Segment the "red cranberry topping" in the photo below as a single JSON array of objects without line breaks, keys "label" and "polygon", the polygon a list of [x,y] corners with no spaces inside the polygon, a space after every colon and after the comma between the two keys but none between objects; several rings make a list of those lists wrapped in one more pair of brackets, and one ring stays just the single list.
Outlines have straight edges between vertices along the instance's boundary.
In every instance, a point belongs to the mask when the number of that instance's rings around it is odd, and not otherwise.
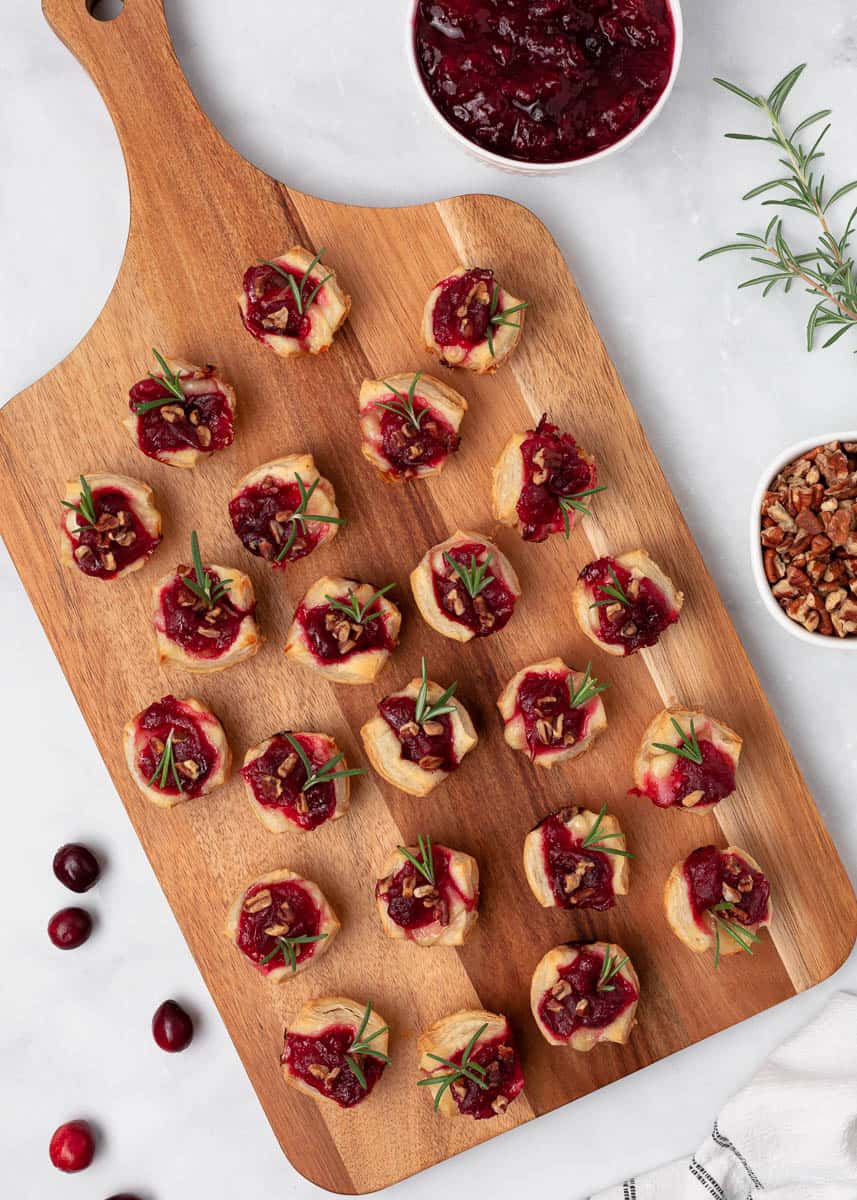
[{"label": "red cranberry topping", "polygon": [[91,934],[92,926],[92,921],[89,913],[78,907],[70,907],[58,911],[51,918],[48,925],[48,934],[53,944],[58,948],[65,950],[77,948],[86,942]]},{"label": "red cranberry topping", "polygon": [[273,567],[283,567],[311,553],[322,536],[326,525],[311,520],[300,522],[296,531],[291,516],[301,505],[301,494],[297,482],[285,482],[268,475],[260,482],[246,487],[229,502],[229,511],[234,531],[249,552],[270,561]]},{"label": "red cranberry topping", "polygon": [[449,715],[444,714],[420,726],[415,722],[416,699],[405,696],[389,696],[381,701],[378,706],[380,714],[397,735],[401,745],[401,757],[416,763],[425,770],[441,770],[450,772],[459,765],[454,751],[452,726]]},{"label": "red cranberry topping", "polygon": [[[283,734],[276,734],[263,754],[243,767],[240,772],[250,786],[257,801],[265,807],[277,809],[302,829],[313,830],[330,818],[335,808],[335,786],[332,782],[316,784],[303,791],[307,778],[306,767]],[[331,757],[328,743],[310,737],[291,734],[300,744],[314,767],[322,767]]]},{"label": "red cranberry topping", "polygon": [[[143,777],[164,794],[191,797],[198,795],[216,764],[217,753],[201,730],[198,715],[169,694],[148,706],[139,719],[139,727],[147,736],[137,756],[137,765]],[[172,754],[183,787],[178,787],[172,771],[168,771],[165,786],[161,787],[159,773],[166,742],[172,732]]]},{"label": "red cranberry topping", "polygon": [[[485,1069],[484,1081],[488,1085],[484,1089],[465,1076],[461,1077],[450,1090],[461,1113],[477,1119],[489,1119],[497,1115],[517,1096],[524,1086],[524,1079],[512,1033],[508,1030],[505,1035],[479,1043],[468,1059],[468,1063],[475,1063]],[[450,1061],[460,1064],[463,1054],[463,1049],[451,1054]]]},{"label": "red cranberry topping", "polygon": [[698,790],[704,794],[694,807],[712,806],[733,793],[735,786],[735,771],[732,759],[707,739],[696,738],[703,761],[698,764],[682,756],[676,756],[676,762],[667,781],[667,792],[653,780],[649,780],[645,792],[658,807],[682,806],[683,798]]},{"label": "red cranberry topping", "polygon": [[[304,271],[279,261],[276,268],[263,264],[251,267],[244,273],[243,286],[247,302],[247,311],[243,318],[245,326],[259,341],[271,336],[285,336],[304,341],[310,336],[311,322],[307,310],[307,302],[323,276],[314,271],[304,282],[301,291],[304,313],[299,312],[296,295],[284,274],[294,278],[296,288],[300,288]],[[323,296],[323,288],[315,297],[316,301]]]},{"label": "red cranberry topping", "polygon": [[596,609],[599,620],[598,637],[607,644],[623,646],[625,654],[630,654],[641,648],[655,645],[665,629],[678,620],[679,613],[669,605],[662,590],[650,578],[632,579],[632,574],[614,558],[605,557],[588,564],[579,575],[592,593],[595,601],[612,600],[611,596],[600,589],[601,583],[615,588],[612,570],[628,600],[628,604],[621,604],[615,613],[613,603],[601,605]]},{"label": "red cranberry topping", "polygon": [[194,1031],[193,1021],[188,1013],[174,1000],[167,1000],[160,1005],[154,1014],[152,1021],[152,1031],[154,1039],[159,1048],[168,1053],[182,1052],[191,1042]]},{"label": "red cranberry topping", "polygon": [[375,895],[384,899],[391,920],[406,930],[423,928],[436,922],[443,926],[449,923],[450,902],[454,896],[471,912],[478,903],[478,897],[466,896],[456,885],[450,874],[451,853],[446,847],[432,845],[432,855],[434,882],[433,886],[407,859],[392,877],[378,881]]},{"label": "red cranberry topping", "polygon": [[558,907],[603,910],[615,906],[615,896],[613,888],[613,870],[609,855],[582,844],[583,839],[574,838],[564,823],[567,810],[547,816],[540,826],[542,837],[542,850],[545,869]]},{"label": "red cranberry topping", "polygon": [[[380,422],[381,448],[384,456],[395,470],[398,476],[405,479],[415,476],[420,468],[433,468],[458,449],[460,439],[455,430],[437,413],[415,395],[414,408],[419,424],[418,429],[406,414],[384,410]],[[397,398],[392,395],[383,399],[383,403],[393,403]]]},{"label": "red cranberry topping", "polygon": [[[236,640],[243,619],[255,611],[255,604],[248,610],[237,608],[228,597],[224,596],[211,608],[182,582],[186,578],[193,580],[195,576],[192,570],[180,566],[179,572],[172,582],[162,590],[160,597],[165,635],[194,657],[210,659],[217,658],[224,654]],[[223,580],[218,572],[208,565],[205,569],[212,582],[212,589]]]},{"label": "red cranberry topping", "polygon": [[[446,617],[467,627],[478,637],[484,637],[499,631],[506,625],[514,612],[516,597],[501,579],[492,572],[492,564],[488,564],[485,578],[491,581],[473,597],[461,577],[444,558],[444,573],[433,572],[433,587],[437,602]],[[446,552],[454,561],[469,570],[473,559],[477,566],[484,565],[492,554],[483,544],[466,542],[455,546]]]},{"label": "red cranberry topping", "polygon": [[757,924],[765,918],[768,911],[770,888],[766,878],[737,855],[724,853],[713,846],[705,846],[694,851],[683,864],[683,872],[688,885],[691,906],[695,920],[703,928],[708,930],[705,914],[716,905],[728,902],[731,908],[723,914],[731,921],[750,926]]},{"label": "red cranberry topping", "polygon": [[[489,269],[474,268],[461,275],[450,276],[439,284],[440,292],[433,310],[433,336],[438,345],[472,348],[485,340],[489,321],[492,294],[495,285],[493,271]],[[503,297],[498,293],[498,303]]]},{"label": "red cranberry topping", "polygon": [[645,118],[666,88],[672,67],[676,34],[667,0],[515,0],[421,0],[417,11],[415,33],[418,62],[427,91],[442,115],[470,141],[504,157],[530,162],[563,162],[585,157],[619,142]]},{"label": "red cranberry topping", "polygon": [[[139,448],[148,456],[157,459],[165,453],[191,449],[206,453],[223,449],[232,444],[234,437],[233,416],[226,397],[214,384],[211,393],[188,394],[183,403],[158,379],[146,378],[134,384],[129,393],[129,408],[137,417],[137,436]],[[141,412],[137,410],[153,401],[169,398],[169,403]],[[179,379],[190,379],[190,372],[179,373]]]},{"label": "red cranberry topping", "polygon": [[91,1164],[95,1151],[95,1142],[92,1130],[88,1123],[82,1120],[74,1120],[58,1127],[52,1136],[49,1147],[50,1160],[54,1167],[66,1173],[72,1173],[84,1170]]},{"label": "red cranberry topping", "polygon": [[568,1040],[578,1028],[603,1029],[617,1019],[639,997],[636,988],[619,972],[610,977],[610,990],[599,990],[598,986],[604,963],[604,954],[582,951],[572,964],[560,970],[559,977],[568,987],[557,986],[545,992],[539,1005],[539,1017],[556,1037]]},{"label": "red cranberry topping", "polygon": [[85,574],[103,579],[112,579],[129,565],[153,553],[161,539],[152,537],[134,512],[130,498],[125,492],[113,487],[93,489],[92,494],[96,523],[91,525],[82,514],[78,513],[73,536],[68,535],[75,548],[75,559],[79,567]]},{"label": "red cranberry topping", "polygon": [[[308,609],[301,603],[295,615],[304,630],[316,658],[323,663],[333,663],[341,661],[356,653],[378,650],[391,651],[395,646],[388,631],[380,600],[375,600],[361,624],[349,619],[342,611],[328,604],[319,605]],[[344,603],[348,602],[348,596],[336,596]]]},{"label": "red cranberry topping", "polygon": [[53,871],[55,876],[65,887],[76,893],[83,893],[92,888],[99,878],[100,870],[98,861],[93,853],[85,846],[73,843],[62,846],[56,853],[53,860]]},{"label": "red cranberry topping", "polygon": [[516,508],[524,539],[536,542],[544,541],[549,535],[570,529],[574,522],[575,510],[573,506],[560,504],[560,497],[582,497],[578,502],[587,503],[585,493],[596,487],[596,468],[583,454],[571,434],[562,433],[543,416],[521,447],[525,479]]},{"label": "red cranberry topping", "polygon": [[526,741],[530,756],[534,759],[547,752],[559,750],[572,746],[586,734],[591,708],[587,703],[573,708],[569,688],[570,673],[554,672],[528,672],[518,686],[516,705],[524,723]]},{"label": "red cranberry topping", "polygon": [[[276,938],[287,939],[318,935],[321,923],[321,913],[306,889],[296,881],[283,881],[275,883],[260,883],[252,886],[245,895],[238,925],[237,944],[240,950],[266,974],[292,964],[279,944]],[[296,942],[293,946],[296,962],[300,963],[314,955],[317,942]],[[278,951],[266,964],[261,961],[273,952]],[[268,933],[275,928],[279,933]],[[256,903],[250,902],[258,896]]]},{"label": "red cranberry topping", "polygon": [[365,1089],[345,1059],[357,1031],[348,1026],[336,1025],[328,1028],[319,1035],[313,1037],[286,1032],[282,1061],[292,1074],[323,1095],[333,1100],[342,1108],[352,1107],[368,1096],[383,1073],[386,1064],[382,1060],[366,1055],[357,1055],[358,1064],[366,1081]]}]

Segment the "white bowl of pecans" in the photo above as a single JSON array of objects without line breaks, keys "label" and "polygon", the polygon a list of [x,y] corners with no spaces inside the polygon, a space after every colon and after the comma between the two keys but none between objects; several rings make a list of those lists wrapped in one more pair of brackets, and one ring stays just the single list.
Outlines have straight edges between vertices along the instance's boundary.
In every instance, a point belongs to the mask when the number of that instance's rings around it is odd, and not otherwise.
[{"label": "white bowl of pecans", "polygon": [[857,651],[857,431],[807,439],[778,455],[762,475],[751,509],[750,533],[753,573],[764,604],[776,621],[802,641]]}]

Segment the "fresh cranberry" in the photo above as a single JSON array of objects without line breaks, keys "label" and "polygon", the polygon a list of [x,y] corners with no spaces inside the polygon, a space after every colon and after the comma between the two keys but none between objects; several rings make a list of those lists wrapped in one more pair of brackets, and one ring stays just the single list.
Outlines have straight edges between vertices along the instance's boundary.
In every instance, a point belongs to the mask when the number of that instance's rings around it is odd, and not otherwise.
[{"label": "fresh cranberry", "polygon": [[51,940],[56,947],[64,950],[77,948],[89,939],[92,928],[92,922],[89,913],[80,908],[70,907],[58,911],[51,919],[48,925],[48,932]]},{"label": "fresh cranberry", "polygon": [[65,887],[76,893],[86,892],[98,881],[100,870],[98,861],[92,852],[85,846],[73,843],[62,846],[56,853],[53,860],[53,870],[56,877]]},{"label": "fresh cranberry", "polygon": [[74,1120],[58,1127],[51,1138],[49,1149],[50,1160],[57,1169],[67,1173],[72,1173],[84,1170],[91,1164],[95,1151],[95,1143],[92,1131],[88,1123],[82,1120]]},{"label": "fresh cranberry", "polygon": [[152,1031],[155,1042],[165,1052],[174,1053],[182,1051],[191,1043],[194,1030],[192,1019],[186,1011],[174,1000],[167,1000],[159,1006],[152,1019]]}]

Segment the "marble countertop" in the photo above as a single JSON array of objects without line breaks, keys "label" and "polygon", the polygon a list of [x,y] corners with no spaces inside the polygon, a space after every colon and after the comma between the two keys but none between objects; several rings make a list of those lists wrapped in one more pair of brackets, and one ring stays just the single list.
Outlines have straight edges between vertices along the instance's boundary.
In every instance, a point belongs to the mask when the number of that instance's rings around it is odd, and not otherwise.
[{"label": "marble countertop", "polygon": [[[793,440],[857,426],[857,367],[846,343],[809,356],[802,347],[808,297],[770,298],[736,290],[741,264],[726,256],[698,266],[699,252],[762,218],[739,198],[769,170],[768,148],[721,139],[753,115],[709,82],[714,73],[765,90],[798,61],[810,63],[793,101],[797,117],[828,105],[835,109],[828,171],[840,182],[857,175],[857,127],[850,118],[857,53],[857,20],[851,0],[819,0],[813,5],[686,0],[685,58],[673,97],[655,127],[625,153],[567,176],[529,180],[483,167],[446,138],[414,94],[402,52],[402,0],[310,4],[289,0],[167,0],[168,18],[180,59],[204,108],[229,140],[260,167],[301,189],[350,203],[403,204],[466,191],[501,192],[529,206],[551,226],[692,527],[853,877],[857,877],[857,700],[853,658],[792,640],[764,614],[749,572],[747,507],[763,464]],[[128,1189],[149,1200],[191,1196],[215,1200],[321,1196],[282,1157],[15,574],[1,550],[4,788],[3,886],[8,914],[0,929],[5,1193],[17,1200],[92,1200]],[[0,401],[14,394],[68,353],[96,317],[120,264],[129,219],[125,175],[114,128],[88,78],[47,27],[33,1],[0,9]],[[706,1135],[717,1108],[781,1038],[809,1018],[835,987],[857,987],[857,955],[834,981],[394,1189],[397,1200],[419,1200],[445,1188],[503,1199],[533,1186],[577,1200],[599,1187],[687,1151]],[[49,871],[53,851],[65,839],[91,842],[107,861],[103,883],[87,898],[98,917],[97,937],[60,961],[45,937],[46,917],[70,900]],[[102,1153],[84,1176],[62,1177],[48,1165],[47,1142],[55,1125],[73,1116],[90,1117],[104,1132]],[[151,1012],[169,994],[184,1000],[198,1017],[199,1033],[188,1052],[175,1058],[158,1052],[148,1034]],[[789,224],[814,233],[798,213]]]}]

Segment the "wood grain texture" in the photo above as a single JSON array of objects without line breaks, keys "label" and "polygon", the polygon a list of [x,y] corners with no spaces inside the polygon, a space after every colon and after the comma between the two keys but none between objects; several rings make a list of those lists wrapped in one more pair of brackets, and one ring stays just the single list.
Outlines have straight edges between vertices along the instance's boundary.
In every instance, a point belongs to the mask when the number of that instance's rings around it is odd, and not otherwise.
[{"label": "wood grain texture", "polygon": [[[132,198],[130,238],[118,280],[98,321],[68,359],[0,412],[0,522],[4,538],[155,870],[283,1148],[301,1173],[337,1193],[372,1191],[603,1085],[766,1008],[829,976],[846,957],[857,932],[857,902],[779,727],[555,243],[533,214],[499,197],[470,196],[404,210],[359,210],[303,196],[256,171],[225,144],[200,111],[174,58],[160,0],[127,0],[122,16],[102,25],[89,17],[83,0],[44,0],[49,22],[91,73],[111,112],[124,149]],[[459,772],[426,801],[410,799],[371,775],[357,781],[348,817],[311,835],[270,835],[252,815],[238,778],[210,797],[163,812],[145,802],[127,778],[119,741],[126,717],[165,692],[201,694],[223,720],[236,757],[279,727],[327,730],[357,763],[364,761],[356,731],[381,696],[412,677],[424,651],[439,682],[456,678],[482,739]],[[355,402],[362,378],[434,366],[418,349],[420,306],[433,283],[459,261],[490,264],[511,290],[532,302],[522,346],[495,378],[453,377],[469,402],[461,452],[442,476],[395,490],[381,482],[359,453]],[[206,556],[252,574],[268,639],[257,658],[217,677],[198,679],[157,667],[148,611],[149,585],[186,554],[191,528],[198,529]],[[571,540],[528,547],[509,531],[492,530],[489,469],[509,436],[547,410],[595,455],[608,490]],[[711,960],[687,953],[667,932],[660,893],[672,863],[706,840],[743,845],[766,867],[773,885],[777,922],[752,961],[741,954],[713,974]],[[528,1014],[529,974],[547,949],[564,940],[595,937],[619,943],[631,954],[643,984],[638,1027],[627,1046],[604,1046],[585,1056],[546,1046]],[[325,572],[398,585],[404,616],[402,644],[375,685],[340,689],[284,662],[282,648],[294,605],[309,583]],[[188,474],[140,456],[121,426],[129,385],[146,373],[152,344],[195,362],[214,360],[237,388],[239,407],[236,445]],[[306,998],[328,992],[370,998],[391,1023],[393,1064],[368,1104],[347,1114],[285,1088],[278,1067],[283,1025]],[[416,1088],[416,1035],[444,1013],[472,1005],[508,1013],[521,1039],[527,1088],[504,1119],[442,1122]],[[522,838],[543,814],[571,800],[612,805],[635,853],[630,894],[606,915],[541,910],[527,890],[521,863]],[[462,950],[425,949],[384,939],[374,913],[373,882],[390,848],[422,831],[473,854],[481,865],[484,903],[477,931]],[[297,242],[321,247],[354,300],[352,316],[330,353],[317,360],[284,362],[250,339],[239,321],[235,298],[245,266]],[[256,463],[306,449],[333,483],[348,524],[331,546],[276,576],[245,553],[230,529],[226,505],[232,484]],[[745,735],[738,794],[704,819],[663,811],[627,795],[635,745],[652,716],[668,700],[704,707]],[[61,568],[57,553],[58,501],[65,478],[102,468],[138,476],[153,485],[165,519],[165,542],[146,570],[110,586]],[[525,595],[503,634],[461,648],[425,627],[411,600],[406,577],[426,549],[461,524],[495,534],[520,575]],[[539,773],[504,745],[494,704],[503,684],[521,665],[557,654],[607,680],[609,729],[591,752],[565,769]],[[218,931],[234,894],[257,875],[285,865],[318,882],[344,922],[336,943],[317,965],[277,989],[249,969]],[[579,568],[598,553],[645,546],[687,593],[684,617],[657,648],[623,662],[593,651],[570,617],[569,594]],[[805,864],[824,861],[826,869],[810,878]]]}]

